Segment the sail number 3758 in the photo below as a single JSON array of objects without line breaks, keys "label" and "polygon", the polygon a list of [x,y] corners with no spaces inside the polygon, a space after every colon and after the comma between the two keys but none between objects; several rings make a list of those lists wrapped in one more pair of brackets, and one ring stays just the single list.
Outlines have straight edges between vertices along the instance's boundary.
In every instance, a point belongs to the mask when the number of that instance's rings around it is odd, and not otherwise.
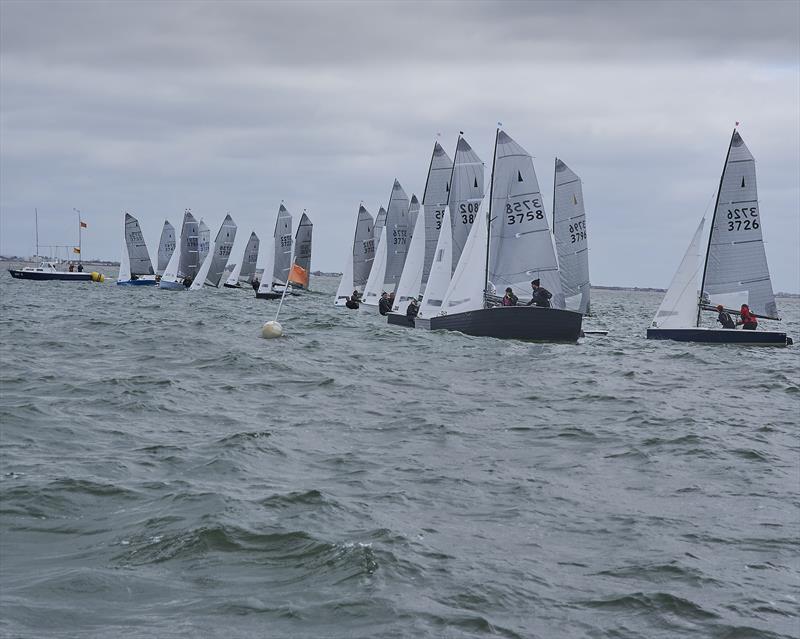
[{"label": "sail number 3758", "polygon": [[544,213],[541,207],[541,203],[537,197],[532,200],[526,200],[518,201],[513,204],[507,203],[506,209],[508,224],[522,223],[526,221],[540,220],[544,218]]}]

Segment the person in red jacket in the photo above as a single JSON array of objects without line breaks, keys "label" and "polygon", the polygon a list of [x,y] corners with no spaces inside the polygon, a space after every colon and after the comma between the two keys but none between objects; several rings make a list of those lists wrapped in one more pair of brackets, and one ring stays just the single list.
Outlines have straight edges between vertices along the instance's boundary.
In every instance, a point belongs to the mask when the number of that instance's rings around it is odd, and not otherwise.
[{"label": "person in red jacket", "polygon": [[758,322],[756,317],[751,313],[747,304],[742,304],[740,311],[740,315],[741,319],[737,321],[737,325],[741,324],[744,330],[756,330]]}]

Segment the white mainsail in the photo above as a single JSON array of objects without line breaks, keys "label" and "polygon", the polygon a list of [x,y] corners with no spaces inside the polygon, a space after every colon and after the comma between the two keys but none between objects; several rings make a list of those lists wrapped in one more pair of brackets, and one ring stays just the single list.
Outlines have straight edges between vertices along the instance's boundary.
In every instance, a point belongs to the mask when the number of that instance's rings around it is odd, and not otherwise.
[{"label": "white mainsail", "polygon": [[211,260],[209,268],[203,279],[204,283],[210,286],[219,287],[223,273],[231,252],[234,243],[237,230],[237,226],[230,215],[226,214],[213,244],[213,250],[210,251],[207,259]]},{"label": "white mainsail", "polygon": [[652,328],[686,328],[695,325],[699,299],[698,281],[700,265],[700,242],[705,220],[704,217],[700,222],[689,246],[679,266],[651,324]]},{"label": "white mainsail", "polygon": [[173,226],[166,220],[163,227],[159,242],[158,257],[158,265],[157,274],[162,275],[176,248],[175,231]]},{"label": "white mainsail", "polygon": [[334,303],[337,307],[345,305],[347,299],[355,288],[353,274],[353,257],[352,250],[348,247],[345,264],[340,282],[337,291]]},{"label": "white mainsail", "polygon": [[210,249],[210,229],[201,218],[198,227],[198,264],[202,264],[209,253]]},{"label": "white mainsail", "polygon": [[557,260],[540,190],[530,154],[502,130],[497,131],[491,198],[490,242],[488,268],[489,289],[501,296],[505,288],[511,287],[520,298],[531,295],[531,280],[541,279],[541,285],[553,294],[552,305],[558,308],[558,300],[563,298]]},{"label": "white mainsail", "polygon": [[199,267],[198,254],[198,223],[190,211],[186,209],[181,229],[180,242],[179,260],[177,272],[177,276],[181,278],[188,277],[194,278]]},{"label": "white mainsail", "polygon": [[386,271],[384,275],[384,289],[388,291],[395,291],[401,275],[405,261],[409,242],[409,227],[408,223],[409,205],[409,199],[399,182],[395,178],[387,210],[385,221],[387,248],[387,260]]},{"label": "white mainsail", "polygon": [[487,216],[477,211],[476,220],[471,229],[462,251],[460,258],[442,302],[442,312],[446,314],[467,312],[484,308],[484,295],[486,271],[487,243]]},{"label": "white mainsail", "polygon": [[581,180],[562,160],[555,158],[553,231],[558,257],[558,264],[563,294],[563,298],[556,301],[557,306],[587,314],[590,309],[590,291],[586,221]]},{"label": "white mainsail", "polygon": [[273,283],[272,274],[274,270],[275,260],[275,241],[271,242],[267,241],[265,245],[264,262],[263,270],[257,293],[261,294],[273,291]]},{"label": "white mainsail", "polygon": [[272,279],[273,283],[283,285],[287,283],[292,260],[292,216],[282,203],[279,210],[274,233],[274,261],[272,273]]},{"label": "white mainsail", "polygon": [[453,162],[438,142],[436,142],[433,150],[422,203],[423,205],[421,213],[425,218],[425,235],[426,239],[425,258],[423,269],[423,284],[427,283],[434,257],[443,220],[446,214],[450,191],[450,181],[452,174]]},{"label": "white mainsail", "polygon": [[377,306],[381,295],[384,290],[384,279],[388,257],[387,244],[386,238],[387,230],[385,225],[381,230],[375,257],[370,274],[364,289],[363,303],[368,305]]},{"label": "white mainsail", "polygon": [[484,197],[484,164],[463,137],[459,137],[456,150],[450,186],[449,206],[453,238],[452,256],[454,269],[457,264],[471,229],[476,219],[482,201]]},{"label": "white mainsail", "polygon": [[450,215],[443,215],[439,236],[423,298],[420,307],[419,316],[428,318],[441,314],[443,300],[448,288],[452,272],[452,237]]},{"label": "white mainsail", "polygon": [[126,212],[124,220],[124,231],[127,253],[131,275],[141,276],[150,275],[154,275],[154,271],[147,247],[138,221],[135,217]]},{"label": "white mainsail", "polygon": [[711,305],[721,304],[727,308],[736,308],[745,302],[753,313],[769,318],[779,319],[764,248],[756,183],[755,160],[738,132],[734,129],[722,176],[710,234],[702,285],[702,290],[709,295]]},{"label": "white mainsail", "polygon": [[214,253],[211,250],[206,256],[189,288],[190,291],[195,291],[203,288],[209,273],[214,257]]},{"label": "white mainsail", "polygon": [[418,215],[414,228],[402,274],[397,287],[396,294],[392,310],[396,312],[405,313],[411,298],[417,298],[421,290],[425,255],[425,221],[424,216]]},{"label": "white mainsail", "polygon": [[350,262],[350,267],[352,275],[352,288],[348,291],[348,295],[354,289],[363,289],[368,279],[374,261],[376,240],[373,236],[373,217],[362,204],[359,209],[355,231]]}]

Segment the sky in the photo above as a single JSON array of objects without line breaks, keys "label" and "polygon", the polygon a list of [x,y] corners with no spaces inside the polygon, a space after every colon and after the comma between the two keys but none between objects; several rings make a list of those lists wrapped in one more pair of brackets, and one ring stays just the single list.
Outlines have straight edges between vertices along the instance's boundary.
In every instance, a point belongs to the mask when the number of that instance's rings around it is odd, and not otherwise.
[{"label": "sky", "polygon": [[177,226],[186,207],[216,231],[228,211],[240,227],[233,256],[241,254],[251,230],[268,239],[282,200],[297,220],[304,209],[315,224],[312,269],[341,272],[361,200],[373,214],[387,204],[394,179],[421,198],[434,141],[439,140],[452,157],[460,130],[485,163],[489,181],[496,123],[532,154],[545,201],[551,201],[554,157],[562,158],[583,180],[593,284],[667,287],[701,217],[710,213],[734,122],[756,159],[763,233],[775,290],[800,292],[800,2],[335,2],[101,2],[0,0],[0,254],[34,254],[34,209],[38,210],[40,244],[77,243],[77,207],[88,226],[83,235],[83,257],[119,260],[124,210],[138,217],[153,254],[165,217]]}]

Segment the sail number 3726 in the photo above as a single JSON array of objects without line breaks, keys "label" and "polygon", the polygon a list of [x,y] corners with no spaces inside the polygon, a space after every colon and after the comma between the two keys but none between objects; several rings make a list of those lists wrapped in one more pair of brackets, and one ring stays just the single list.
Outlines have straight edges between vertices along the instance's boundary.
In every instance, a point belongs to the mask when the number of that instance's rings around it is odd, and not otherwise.
[{"label": "sail number 3726", "polygon": [[759,228],[757,207],[750,207],[748,208],[742,208],[728,209],[727,217],[728,219],[728,231],[749,230],[754,230]]}]

